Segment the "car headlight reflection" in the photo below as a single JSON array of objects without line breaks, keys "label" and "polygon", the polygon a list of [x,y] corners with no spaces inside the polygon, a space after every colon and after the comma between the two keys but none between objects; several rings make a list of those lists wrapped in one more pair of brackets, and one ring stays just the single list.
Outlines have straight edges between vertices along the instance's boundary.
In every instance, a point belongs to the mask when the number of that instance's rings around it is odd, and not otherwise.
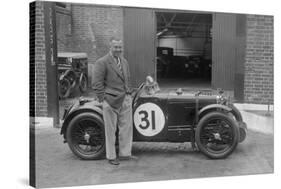
[{"label": "car headlight reflection", "polygon": [[227,101],[227,100],[224,96],[220,95],[218,95],[216,96],[217,104],[222,104],[226,105]]}]

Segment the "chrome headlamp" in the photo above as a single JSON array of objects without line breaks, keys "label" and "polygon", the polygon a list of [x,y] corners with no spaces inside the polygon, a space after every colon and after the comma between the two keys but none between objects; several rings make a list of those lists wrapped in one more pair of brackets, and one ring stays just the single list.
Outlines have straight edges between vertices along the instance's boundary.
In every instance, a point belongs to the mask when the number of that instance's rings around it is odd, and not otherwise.
[{"label": "chrome headlamp", "polygon": [[216,97],[217,104],[222,104],[227,105],[227,99],[224,95],[224,91],[223,90],[219,88],[218,90],[217,88],[218,94]]},{"label": "chrome headlamp", "polygon": [[226,97],[222,95],[217,95],[216,98],[217,104],[222,104],[226,105],[227,101]]}]

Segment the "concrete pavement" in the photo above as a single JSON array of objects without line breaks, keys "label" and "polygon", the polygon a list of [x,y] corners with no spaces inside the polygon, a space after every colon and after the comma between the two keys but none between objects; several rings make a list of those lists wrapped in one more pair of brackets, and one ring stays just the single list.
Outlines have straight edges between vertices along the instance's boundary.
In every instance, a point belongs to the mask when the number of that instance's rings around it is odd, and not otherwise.
[{"label": "concrete pavement", "polygon": [[273,134],[274,132],[274,109],[273,105],[267,106],[269,105],[249,104],[236,104],[234,105],[238,108],[242,115],[244,122],[247,123],[248,129],[255,131],[256,131],[269,134]]},{"label": "concrete pavement", "polygon": [[133,154],[138,157],[138,161],[121,161],[120,166],[115,166],[108,164],[107,160],[84,161],[78,158],[70,151],[68,144],[64,144],[58,128],[44,128],[36,131],[36,179],[37,187],[54,187],[117,183],[181,179],[208,177],[229,176],[239,175],[256,174],[273,173],[274,167],[273,136],[270,134],[265,134],[249,130],[247,138],[243,143],[239,144],[234,152],[230,156],[225,159],[217,160],[212,160],[207,158],[201,153],[197,151],[192,151],[190,143],[160,143],[138,142],[133,142]]}]

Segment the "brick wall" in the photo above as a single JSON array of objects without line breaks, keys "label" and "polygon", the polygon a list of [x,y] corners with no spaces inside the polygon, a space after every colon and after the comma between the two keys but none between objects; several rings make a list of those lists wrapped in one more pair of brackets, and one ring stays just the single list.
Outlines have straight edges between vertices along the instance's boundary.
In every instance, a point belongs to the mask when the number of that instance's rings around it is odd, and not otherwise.
[{"label": "brick wall", "polygon": [[30,60],[29,58],[30,63],[29,80],[30,86],[29,91],[30,95],[29,102],[30,107],[29,111],[30,117],[34,117],[35,115],[35,27],[36,23],[35,25],[36,16],[35,18],[36,12],[36,4],[37,3],[34,2],[30,3],[29,16],[30,14],[29,36],[30,39],[29,44],[30,50],[29,48]]},{"label": "brick wall", "polygon": [[65,4],[65,8],[64,6],[63,8],[58,6],[56,8],[56,23],[57,41],[57,48],[58,52],[65,52],[72,51],[71,43],[72,39],[72,21],[71,8],[71,4]]},{"label": "brick wall", "polygon": [[56,22],[57,40],[57,48],[58,52],[67,52],[72,50],[72,48],[70,45],[72,39],[71,30],[71,16],[66,14],[61,13],[57,13],[56,16]]},{"label": "brick wall", "polygon": [[105,55],[109,50],[109,40],[112,35],[115,35],[123,39],[123,12],[122,8],[116,7],[109,7],[93,5],[79,4],[72,4],[71,8],[72,22],[72,42],[71,46],[74,52],[85,52],[88,54],[89,74],[89,81],[91,81],[91,70],[93,65],[97,59]]},{"label": "brick wall", "polygon": [[[46,70],[45,49],[45,43],[44,22],[44,16],[43,3],[39,1],[36,1],[35,4],[35,41],[35,61],[32,63],[31,68],[34,66],[35,77],[32,76],[30,79],[33,79],[35,84],[34,93],[30,93],[31,97],[35,94],[35,115],[33,116],[42,117],[46,117],[47,115],[47,87]],[[31,87],[33,87],[32,84]],[[34,107],[29,107],[32,108]]]},{"label": "brick wall", "polygon": [[253,103],[266,104],[268,103],[273,104],[273,52],[273,16],[253,15],[247,15],[247,22],[246,45],[245,68],[245,80],[244,87],[245,85],[244,95],[246,103]]}]

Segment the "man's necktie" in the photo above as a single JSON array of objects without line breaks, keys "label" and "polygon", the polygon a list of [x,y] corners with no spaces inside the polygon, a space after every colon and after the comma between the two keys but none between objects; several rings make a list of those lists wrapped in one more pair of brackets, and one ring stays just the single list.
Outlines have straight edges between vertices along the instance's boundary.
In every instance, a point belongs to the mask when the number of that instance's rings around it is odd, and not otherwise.
[{"label": "man's necktie", "polygon": [[115,58],[117,63],[117,66],[122,74],[124,74],[122,72],[122,68],[121,63],[119,58],[117,58],[119,57]]}]

